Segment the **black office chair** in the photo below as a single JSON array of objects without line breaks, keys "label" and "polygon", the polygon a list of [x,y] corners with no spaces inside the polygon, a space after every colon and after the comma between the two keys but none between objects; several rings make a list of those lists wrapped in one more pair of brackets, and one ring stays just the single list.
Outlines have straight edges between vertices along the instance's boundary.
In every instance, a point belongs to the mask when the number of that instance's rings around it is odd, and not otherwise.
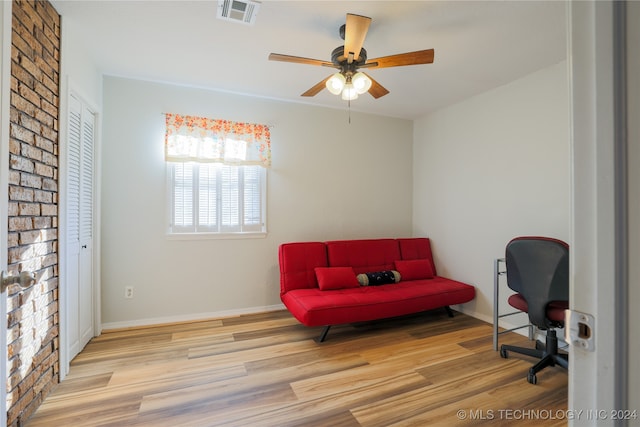
[{"label": "black office chair", "polygon": [[546,330],[546,344],[536,341],[536,349],[505,345],[501,346],[500,353],[503,358],[507,358],[510,351],[541,359],[528,371],[527,379],[530,384],[537,384],[536,373],[548,366],[558,365],[568,369],[568,355],[558,352],[558,341],[555,328],[564,326],[565,311],[568,307],[569,291],[569,247],[565,242],[555,239],[543,237],[519,237],[510,241],[506,248],[506,267],[508,287],[517,292],[509,297],[508,303],[515,308],[528,313],[530,323],[542,330]]}]

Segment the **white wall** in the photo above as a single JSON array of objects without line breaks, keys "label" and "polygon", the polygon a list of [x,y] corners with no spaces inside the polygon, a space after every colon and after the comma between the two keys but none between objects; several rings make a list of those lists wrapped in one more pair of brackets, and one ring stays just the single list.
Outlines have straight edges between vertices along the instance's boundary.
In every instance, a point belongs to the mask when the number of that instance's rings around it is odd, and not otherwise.
[{"label": "white wall", "polygon": [[570,167],[567,65],[565,61],[421,118],[414,123],[414,154],[413,161],[414,189],[413,224],[414,234],[431,237],[438,274],[474,284],[477,288],[476,300],[463,306],[463,311],[492,323],[493,291],[493,263],[495,258],[503,257],[506,244],[511,238],[521,235],[545,235],[569,241],[570,225]]},{"label": "white wall", "polygon": [[61,39],[62,43],[61,72],[62,76],[61,83],[61,92],[62,98],[66,101],[68,86],[79,95],[83,97],[87,102],[98,107],[102,104],[102,75],[97,66],[92,60],[83,40],[83,34],[78,30],[74,21],[63,16],[61,28],[62,34]]},{"label": "white wall", "polygon": [[[217,314],[257,311],[280,304],[277,248],[282,242],[295,241],[410,236],[412,229],[412,181],[411,166],[413,130],[411,121],[354,113],[349,124],[347,109],[322,108],[197,89],[111,77],[104,79],[102,178],[102,316],[104,328],[204,317]],[[166,168],[163,158],[164,111],[272,125],[272,167],[268,173],[268,236],[263,239],[181,241],[167,240]],[[124,286],[134,286],[134,299],[124,299]]]}]

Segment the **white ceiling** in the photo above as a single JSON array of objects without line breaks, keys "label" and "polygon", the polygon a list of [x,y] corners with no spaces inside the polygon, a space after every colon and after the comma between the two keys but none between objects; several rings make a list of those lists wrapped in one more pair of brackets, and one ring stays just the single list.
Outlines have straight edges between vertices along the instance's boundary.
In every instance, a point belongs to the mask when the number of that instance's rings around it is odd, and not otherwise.
[{"label": "white ceiling", "polygon": [[82,39],[104,74],[180,84],[337,108],[346,108],[346,102],[324,90],[313,98],[303,98],[299,95],[332,73],[332,68],[268,61],[268,55],[272,52],[330,61],[331,51],[342,43],[337,30],[345,21],[346,12],[372,17],[372,22],[364,44],[370,58],[430,48],[436,49],[434,64],[369,70],[369,74],[391,93],[376,100],[366,93],[351,103],[351,110],[411,119],[506,83],[566,59],[566,13],[563,1],[263,1],[255,25],[251,26],[216,19],[217,1],[81,1],[53,0],[53,4],[63,18],[63,25],[69,25],[83,34]]}]

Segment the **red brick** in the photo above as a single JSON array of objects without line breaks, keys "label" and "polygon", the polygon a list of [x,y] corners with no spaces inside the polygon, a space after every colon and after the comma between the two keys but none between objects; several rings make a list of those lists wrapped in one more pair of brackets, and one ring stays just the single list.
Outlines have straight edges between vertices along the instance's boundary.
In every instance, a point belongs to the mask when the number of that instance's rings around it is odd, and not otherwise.
[{"label": "red brick", "polygon": [[[45,138],[51,141],[57,141],[58,137],[58,133],[54,129],[47,127],[42,127],[41,131],[41,135]],[[47,102],[43,101],[43,104]]]},{"label": "red brick", "polygon": [[57,254],[53,253],[55,254],[50,254],[43,257],[41,257],[41,263],[42,267],[46,267],[51,266],[55,264],[57,264]]},{"label": "red brick", "polygon": [[[13,4],[10,95],[10,137],[11,169],[9,175],[10,216],[9,221],[9,270],[15,272],[25,269],[38,269],[41,282],[24,290],[13,284],[8,290],[8,351],[11,355],[8,365],[10,382],[7,392],[11,404],[7,412],[8,426],[24,425],[55,384],[59,382],[58,256],[57,228],[58,220],[58,174],[59,102],[60,17],[49,2],[37,0],[15,0]],[[32,360],[19,351],[33,346],[36,330],[41,341]],[[24,377],[22,370],[28,368]]]},{"label": "red brick", "polygon": [[11,248],[19,245],[19,233],[14,232],[12,233],[8,233],[8,248]]},{"label": "red brick", "polygon": [[13,138],[10,138],[9,147],[9,152],[12,154],[20,155],[21,151],[21,142]]},{"label": "red brick", "polygon": [[13,186],[15,186],[19,185],[20,181],[20,172],[18,171],[10,170],[9,173],[9,179],[8,183]]},{"label": "red brick", "polygon": [[34,77],[35,80],[40,80],[42,72],[32,60],[21,53],[19,56],[18,54],[19,61],[19,65],[27,72]]},{"label": "red brick", "polygon": [[35,134],[39,133],[41,125],[41,123],[37,120],[29,115],[24,113],[22,113],[19,117],[19,122],[21,126],[27,129],[32,131]]},{"label": "red brick", "polygon": [[35,119],[43,125],[45,126],[52,127],[52,129],[55,125],[55,120],[53,117],[41,110],[36,110],[34,115]]},{"label": "red brick", "polygon": [[33,143],[35,139],[34,138],[34,133],[16,124],[12,123],[10,125],[10,136],[20,141],[28,143]]},{"label": "red brick", "polygon": [[[54,93],[46,86],[40,82],[36,82],[34,89],[37,94],[41,97],[41,100],[45,100],[51,104],[55,104],[55,100],[56,98]],[[48,79],[48,75],[44,74],[41,79]],[[43,65],[46,65],[48,68],[48,64],[44,63]],[[53,72],[50,74],[53,75]],[[45,61],[40,61],[43,62]]]},{"label": "red brick", "polygon": [[[35,105],[19,95],[17,91],[12,91],[11,96],[11,106],[14,107],[12,110],[18,112],[18,111],[23,112],[29,115],[35,115],[36,107]],[[17,120],[12,120],[13,123],[17,123]]]},{"label": "red brick", "polygon": [[58,108],[57,104],[53,104],[48,102],[44,100],[40,103],[42,110],[51,115],[54,117],[58,117]]},{"label": "red brick", "polygon": [[42,150],[34,146],[29,144],[23,143],[21,146],[21,155],[27,158],[41,162],[42,158]]},{"label": "red brick", "polygon": [[10,201],[8,205],[8,215],[9,217],[14,216],[18,216],[19,214],[19,205],[17,202],[11,201]]},{"label": "red brick", "polygon": [[23,54],[27,56],[33,56],[33,49],[32,45],[26,42],[18,32],[13,31],[12,38],[12,46]]},{"label": "red brick", "polygon": [[59,189],[58,188],[56,180],[52,179],[44,178],[42,181],[42,189],[47,190],[56,191]]},{"label": "red brick", "polygon": [[11,185],[9,187],[9,200],[16,201],[34,201],[34,192],[32,189],[19,187]]},{"label": "red brick", "polygon": [[20,231],[32,229],[33,225],[33,219],[30,217],[10,217],[8,223],[9,231]]},{"label": "red brick", "polygon": [[41,213],[40,204],[36,203],[19,203],[19,215],[22,216],[39,216]]},{"label": "red brick", "polygon": [[[43,75],[41,81],[42,84],[49,90],[50,90],[52,95],[55,96],[59,91],[59,79],[57,73],[54,72],[51,76],[47,75]],[[55,58],[51,58],[51,60],[55,60]]]},{"label": "red brick", "polygon": [[10,168],[16,171],[21,171],[29,173],[33,173],[35,169],[34,162],[24,157],[14,155],[10,155]]},{"label": "red brick", "polygon": [[58,165],[58,158],[50,153],[45,151],[43,151],[42,156],[42,162],[47,165],[55,167],[59,166]]},{"label": "red brick", "polygon": [[54,203],[53,195],[54,194],[49,191],[37,190],[33,190],[32,195],[33,193],[33,197],[32,200],[36,202],[45,203]]},{"label": "red brick", "polygon": [[57,205],[48,204],[44,204],[42,205],[41,206],[41,215],[46,216],[57,216],[58,212],[58,208]]},{"label": "red brick", "polygon": [[40,176],[51,178],[55,177],[54,176],[54,168],[50,166],[37,162],[35,164],[35,173]]},{"label": "red brick", "polygon": [[35,84],[36,82],[34,81],[33,85],[28,85],[20,83],[18,87],[18,92],[22,97],[30,102],[36,106],[41,105],[41,97],[34,89]]},{"label": "red brick", "polygon": [[33,222],[35,230],[36,229],[44,229],[51,228],[52,224],[52,222],[51,217],[32,217]]},{"label": "red brick", "polygon": [[[16,80],[17,86],[12,83],[12,89],[13,93],[19,93],[20,86],[33,87],[36,80],[34,76],[32,75],[25,69],[19,65],[19,57],[23,55],[14,50],[16,58],[12,61],[11,66],[11,71]],[[12,103],[11,105],[16,105]]]},{"label": "red brick", "polygon": [[31,174],[27,173],[21,173],[21,180],[20,185],[24,187],[36,188],[39,189],[43,188],[43,178],[36,175]]},{"label": "red brick", "polygon": [[55,154],[55,146],[54,142],[51,141],[46,139],[39,135],[35,135],[35,146],[49,153]]}]

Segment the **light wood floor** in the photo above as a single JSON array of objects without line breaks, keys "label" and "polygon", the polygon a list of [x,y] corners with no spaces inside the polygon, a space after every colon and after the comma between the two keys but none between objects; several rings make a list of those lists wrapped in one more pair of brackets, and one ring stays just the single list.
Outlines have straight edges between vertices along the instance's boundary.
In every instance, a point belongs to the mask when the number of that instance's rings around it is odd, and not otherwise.
[{"label": "light wood floor", "polygon": [[[336,426],[529,425],[567,425],[562,416],[567,407],[567,372],[559,367],[547,368],[538,375],[538,385],[526,382],[526,372],[533,362],[529,357],[513,354],[504,360],[492,348],[492,329],[489,324],[459,313],[450,319],[442,309],[418,315],[364,324],[333,327],[324,343],[314,342],[322,328],[305,328],[285,311],[199,322],[107,332],[92,340],[73,362],[68,376],[49,396],[28,423],[27,427],[48,426],[278,426],[332,427]],[[523,337],[512,333],[501,336],[501,343],[534,344]]]}]

